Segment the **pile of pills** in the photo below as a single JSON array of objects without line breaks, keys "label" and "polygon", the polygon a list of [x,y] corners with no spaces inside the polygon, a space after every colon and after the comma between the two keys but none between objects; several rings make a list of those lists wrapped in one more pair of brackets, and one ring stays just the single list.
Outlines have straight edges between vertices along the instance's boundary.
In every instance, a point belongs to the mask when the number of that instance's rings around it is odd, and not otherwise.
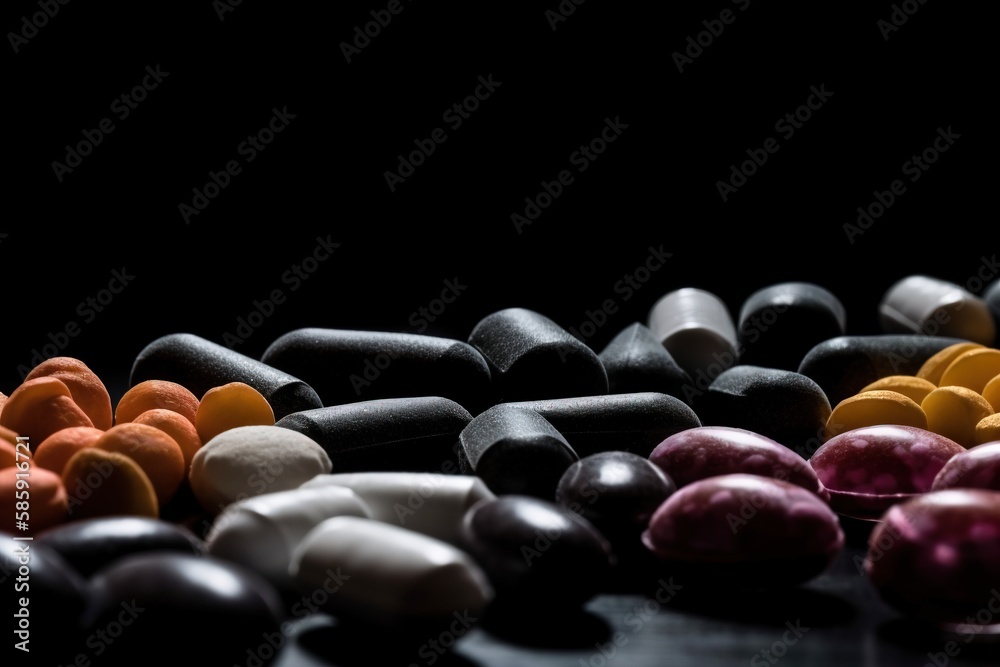
[{"label": "pile of pills", "polygon": [[[17,569],[18,537],[32,536],[32,648],[56,664],[71,663],[99,632],[113,626],[120,632],[102,647],[107,664],[135,664],[154,647],[165,660],[182,659],[191,647],[165,641],[200,623],[215,630],[201,656],[211,664],[242,664],[264,636],[287,636],[292,619],[324,613],[359,626],[409,631],[448,626],[459,612],[531,617],[531,609],[575,608],[648,575],[677,576],[698,586],[766,590],[798,586],[826,572],[845,546],[845,521],[862,521],[872,529],[866,576],[898,612],[950,627],[967,627],[979,593],[1000,585],[1000,350],[993,348],[993,316],[986,302],[922,275],[894,285],[883,303],[886,331],[871,336],[847,336],[843,304],[819,285],[787,282],[757,291],[736,317],[712,294],[690,288],[663,296],[645,322],[629,323],[601,350],[593,349],[541,313],[513,307],[486,316],[464,340],[412,334],[311,328],[287,332],[257,360],[187,332],[151,341],[132,363],[129,388],[116,403],[83,360],[58,356],[42,362],[9,394],[0,394],[0,504],[15,529],[3,529],[4,567]],[[356,371],[368,362],[374,370],[359,393]]]}]

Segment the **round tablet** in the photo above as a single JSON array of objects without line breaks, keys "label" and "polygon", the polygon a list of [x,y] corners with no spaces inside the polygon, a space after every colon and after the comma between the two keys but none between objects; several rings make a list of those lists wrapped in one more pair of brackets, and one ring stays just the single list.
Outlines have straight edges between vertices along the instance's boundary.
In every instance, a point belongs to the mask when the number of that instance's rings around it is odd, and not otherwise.
[{"label": "round tablet", "polygon": [[976,392],[981,392],[989,381],[1000,374],[1000,349],[988,348],[968,350],[956,357],[944,370],[938,384],[939,386],[956,385],[968,388]]},{"label": "round tablet", "polygon": [[969,341],[952,343],[933,354],[924,361],[916,372],[915,376],[929,381],[940,386],[940,379],[945,370],[957,357],[970,350],[986,349],[985,345]]},{"label": "round tablet", "polygon": [[949,385],[940,387],[929,393],[921,403],[921,407],[926,416],[926,428],[957,442],[964,447],[973,447],[976,443],[976,428],[980,421],[993,413],[992,407],[987,400],[974,390],[963,386]]},{"label": "round tablet", "polygon": [[937,388],[937,385],[929,380],[920,377],[909,375],[890,375],[876,380],[862,388],[859,393],[868,391],[881,390],[888,390],[903,394],[919,404],[927,394]]}]

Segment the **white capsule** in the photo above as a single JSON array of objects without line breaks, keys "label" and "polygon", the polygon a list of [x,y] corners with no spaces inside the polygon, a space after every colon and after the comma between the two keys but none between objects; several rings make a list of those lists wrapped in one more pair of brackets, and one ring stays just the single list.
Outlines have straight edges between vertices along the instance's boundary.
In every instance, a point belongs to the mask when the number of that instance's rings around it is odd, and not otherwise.
[{"label": "white capsule", "polygon": [[308,596],[328,613],[394,626],[413,621],[434,621],[457,614],[475,617],[493,600],[494,590],[483,570],[468,553],[444,541],[381,521],[351,516],[338,516],[323,521],[309,532],[294,551],[289,571],[303,595]]},{"label": "white capsule", "polygon": [[881,329],[886,333],[909,333],[960,338],[992,347],[996,336],[996,324],[987,302],[957,284],[922,275],[911,275],[896,282],[885,292],[878,309]]},{"label": "white capsule", "polygon": [[372,518],[418,532],[458,545],[461,539],[461,524],[467,509],[480,500],[496,498],[480,477],[468,475],[454,475],[438,473],[402,472],[359,472],[318,475],[303,484],[303,488],[320,488],[330,485],[342,486],[355,491],[370,509]]},{"label": "white capsule", "polygon": [[295,587],[289,572],[292,552],[306,534],[325,519],[343,515],[370,517],[370,510],[355,492],[344,487],[330,485],[308,489],[299,488],[256,496],[230,504],[214,521],[206,537],[206,550],[210,555],[240,564],[259,573],[280,589],[287,590]]}]

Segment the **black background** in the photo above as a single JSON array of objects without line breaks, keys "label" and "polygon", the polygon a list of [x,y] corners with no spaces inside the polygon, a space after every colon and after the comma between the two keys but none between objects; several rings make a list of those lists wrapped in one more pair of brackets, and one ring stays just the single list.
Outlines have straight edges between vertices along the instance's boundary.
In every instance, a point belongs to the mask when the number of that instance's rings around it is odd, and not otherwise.
[{"label": "black background", "polygon": [[[620,329],[645,317],[655,300],[678,287],[702,287],[724,298],[734,315],[749,293],[776,282],[799,280],[823,284],[845,302],[850,333],[875,333],[877,302],[894,280],[919,272],[967,285],[995,251],[992,200],[991,17],[941,3],[925,3],[886,39],[878,24],[894,12],[889,4],[698,2],[665,7],[589,1],[552,27],[545,11],[557,11],[558,2],[519,5],[410,2],[348,63],[341,47],[387,3],[281,3],[247,0],[220,15],[219,2],[64,4],[16,53],[7,34],[7,198],[0,252],[7,280],[1,391],[10,394],[37,352],[74,321],[80,329],[59,352],[85,360],[118,395],[135,355],[153,338],[183,330],[220,342],[276,288],[288,298],[235,349],[257,358],[279,334],[303,326],[409,331],[465,338],[478,320],[499,308],[523,305],[577,328],[610,297],[617,309],[586,341],[598,350]],[[448,136],[415,172],[391,192],[383,175],[438,127]],[[780,148],[724,202],[716,184],[770,136]],[[510,218],[567,168],[575,180],[520,234]],[[235,158],[243,168],[203,211],[186,221],[178,208]],[[843,229],[896,178],[908,187],[873,225],[851,240]],[[901,165],[948,127],[960,137],[915,183]],[[608,117],[628,126],[582,174],[569,156],[601,132]],[[53,165],[107,117],[116,128],[59,181]],[[320,236],[341,246],[295,291],[281,276],[315,250]],[[269,122],[276,107],[295,116],[252,163],[237,147]],[[725,9],[733,20],[681,72],[673,59]],[[456,130],[442,116],[474,92],[480,75],[500,84]],[[812,85],[832,94],[790,138],[774,124],[807,101]],[[614,287],[660,246],[672,257],[630,296]],[[122,120],[112,102],[142,82],[147,66],[169,74]],[[467,288],[423,331],[410,318],[455,280]],[[77,309],[123,269],[135,278],[97,314]],[[4,30],[20,33],[37,3],[6,3]]]},{"label": "black background", "polygon": [[[285,298],[235,349],[257,358],[278,335],[305,326],[420,332],[465,339],[477,321],[500,308],[522,305],[576,328],[611,298],[617,308],[586,342],[599,351],[620,328],[644,319],[657,298],[680,287],[700,287],[721,296],[734,314],[753,291],[783,281],[809,281],[828,287],[846,306],[848,334],[878,333],[877,304],[892,282],[918,272],[979,289],[995,269],[994,17],[983,3],[909,2],[913,15],[888,34],[879,29],[899,4],[734,2],[642,3],[584,2],[554,28],[545,14],[560,3],[401,2],[402,11],[347,63],[342,48],[387,2],[304,3],[246,0],[219,15],[220,2],[67,3],[15,51],[9,36],[40,11],[38,1],[4,2],[6,214],[0,227],[0,262],[6,275],[0,391],[10,394],[47,344],[84,361],[103,378],[117,403],[135,356],[154,338],[184,330],[220,343],[277,288]],[[798,654],[825,664],[924,664],[927,647],[900,650],[877,636],[875,625],[893,617],[844,561],[841,577],[824,578],[818,588],[858,607]],[[783,630],[784,616],[755,634],[723,620],[708,628],[671,613],[655,621],[674,645],[650,635],[630,659],[649,658],[656,664],[743,664]],[[571,163],[570,154],[599,135],[609,117],[628,128],[520,234],[510,218]],[[716,184],[771,136],[781,148],[725,202]],[[383,174],[440,126],[449,138],[391,192]],[[203,211],[186,222],[178,208],[235,158],[243,168]],[[465,645],[484,664],[524,664],[532,651],[477,635]],[[907,189],[863,234],[850,238],[844,228],[897,178]],[[901,171],[905,162],[931,145],[942,127],[960,137],[916,183]],[[52,167],[107,117],[116,127],[61,181]],[[295,116],[252,163],[238,152],[241,142],[267,125],[277,107]],[[442,113],[474,92],[481,75],[501,83],[456,130],[446,123]],[[807,101],[812,85],[832,95],[791,138],[776,132],[775,123]],[[168,74],[125,119],[118,118],[111,104],[157,66]],[[341,245],[296,290],[281,277],[316,249],[318,236]],[[725,9],[735,17],[681,72],[673,59]],[[628,298],[614,287],[660,247],[672,257]],[[466,287],[425,331],[410,317],[441,295],[448,279]],[[135,277],[90,319],[78,306],[107,288],[115,270]],[[635,599],[605,600],[596,609],[615,626]],[[568,653],[538,652],[571,665],[596,654],[590,645]],[[59,335],[75,323],[77,336]]]}]

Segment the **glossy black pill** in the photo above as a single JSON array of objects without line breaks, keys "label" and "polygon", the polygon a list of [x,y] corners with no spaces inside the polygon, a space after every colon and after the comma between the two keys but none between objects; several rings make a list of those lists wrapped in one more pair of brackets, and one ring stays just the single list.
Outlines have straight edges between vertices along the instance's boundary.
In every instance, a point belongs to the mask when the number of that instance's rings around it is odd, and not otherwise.
[{"label": "glossy black pill", "polygon": [[831,406],[835,406],[841,401],[856,394],[864,387],[878,379],[891,375],[915,375],[926,360],[946,347],[964,341],[958,338],[912,334],[879,334],[875,335],[839,336],[822,342],[813,347],[802,359],[798,372],[809,377],[819,384],[826,394]]},{"label": "glossy black pill", "polygon": [[560,432],[581,457],[603,451],[627,451],[646,457],[663,439],[677,432],[702,425],[697,413],[680,398],[657,392],[639,392],[628,394],[612,394],[601,396],[587,396],[507,403],[514,406],[530,409],[540,414]]},{"label": "glossy black pill", "polygon": [[137,356],[131,368],[130,387],[147,380],[164,380],[182,384],[200,398],[211,388],[236,381],[251,385],[267,399],[277,420],[293,412],[321,407],[322,402],[315,390],[301,379],[219,344],[190,333],[176,333],[161,337],[148,344]]},{"label": "glossy black pill", "polygon": [[640,547],[639,537],[655,511],[677,488],[675,481],[659,467],[646,458],[624,451],[598,452],[582,458],[567,469],[557,485],[555,500],[559,504],[587,519],[610,541],[618,554]]},{"label": "glossy black pill", "polygon": [[324,407],[293,413],[278,420],[274,425],[303,433],[319,444],[331,459],[332,471],[337,473],[379,471],[434,472],[454,473],[459,469],[455,452],[461,432],[473,418],[469,411],[456,402],[443,397],[430,396],[409,398],[379,399]]},{"label": "glossy black pill", "polygon": [[553,500],[557,483],[568,467],[580,458],[560,432],[541,415],[530,409],[502,404],[494,406],[472,419],[459,435],[459,465],[461,473],[480,477],[494,494],[520,494]]},{"label": "glossy black pill", "polygon": [[523,308],[508,308],[488,315],[477,323],[468,337],[468,342],[483,355],[489,366],[496,396],[498,402],[585,395],[599,395],[608,393],[608,380],[606,372],[597,354],[589,347],[551,319],[537,312]]},{"label": "glossy black pill", "polygon": [[254,650],[264,642],[266,636],[278,635],[285,616],[283,604],[274,588],[253,571],[211,557],[171,552],[151,552],[123,557],[91,577],[92,596],[82,618],[87,634],[102,632],[117,637],[103,648],[100,665],[132,666],[153,660],[159,664],[190,664],[221,665],[244,664],[248,649]]},{"label": "glossy black pill", "polygon": [[35,543],[44,544],[56,551],[63,557],[84,577],[89,577],[96,571],[127,555],[152,551],[168,551],[199,555],[204,553],[204,542],[189,529],[179,524],[148,517],[122,515],[84,519],[58,525],[38,535]]},{"label": "glossy black pill", "polygon": [[495,499],[481,501],[467,511],[463,524],[465,548],[477,561],[486,573],[495,588],[497,604],[542,603],[549,607],[570,607],[582,604],[604,589],[614,566],[614,559],[610,544],[595,526],[574,512],[554,502],[528,496],[504,495]]},{"label": "glossy black pill", "polygon": [[288,332],[274,340],[262,355],[261,361],[301,379],[314,388],[325,406],[373,399],[425,396],[440,396],[454,400],[476,415],[493,403],[490,369],[481,353],[466,342],[443,337],[405,333],[347,330],[324,328],[303,328]]},{"label": "glossy black pill", "polygon": [[694,387],[691,377],[679,366],[670,353],[660,342],[649,328],[640,322],[636,322],[621,330],[600,352],[599,356],[607,373],[610,393],[658,392],[677,397],[687,403]]}]

